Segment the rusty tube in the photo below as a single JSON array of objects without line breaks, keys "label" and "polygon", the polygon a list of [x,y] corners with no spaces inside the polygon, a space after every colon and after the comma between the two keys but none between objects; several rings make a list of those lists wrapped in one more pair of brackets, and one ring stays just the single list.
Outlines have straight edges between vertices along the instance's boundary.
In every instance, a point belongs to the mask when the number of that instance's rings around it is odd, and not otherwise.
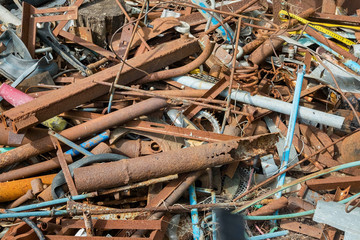
[{"label": "rusty tube", "polygon": [[161,152],[160,146],[154,141],[147,141],[135,140],[121,139],[111,146],[114,153],[125,155],[132,158],[141,156],[146,155],[153,154]]},{"label": "rusty tube", "polygon": [[[49,160],[42,162],[34,164],[21,168],[13,170],[0,174],[0,182],[4,182],[19,179],[36,175],[43,173],[47,171],[55,169],[60,168],[60,165],[57,157],[56,157]],[[72,159],[70,155],[64,154],[67,163],[69,164],[73,162]]]},{"label": "rusty tube", "polygon": [[32,199],[36,198],[35,197],[31,189],[27,191],[24,195],[20,197],[12,203],[7,207],[9,209],[17,207],[29,200]]},{"label": "rusty tube", "polygon": [[62,226],[54,223],[48,222],[40,222],[38,225],[39,228],[43,231],[49,233],[47,234],[51,233],[55,233],[59,232],[62,228]]},{"label": "rusty tube", "polygon": [[186,74],[191,71],[198,67],[206,61],[210,56],[211,55],[215,45],[216,44],[208,39],[210,38],[206,38],[205,41],[205,47],[203,51],[200,55],[198,55],[200,56],[190,63],[178,68],[161,71],[152,73],[136,81],[135,84],[141,84],[167,79],[174,77],[180,76]]},{"label": "rusty tube", "polygon": [[51,186],[48,186],[47,188],[40,193],[37,197],[40,201],[48,201],[53,200],[51,193]]},{"label": "rusty tube", "polygon": [[[84,123],[65,130],[60,134],[71,141],[75,141],[90,135],[107,129],[114,126],[122,124],[137,117],[151,113],[156,111],[167,105],[166,99],[156,98],[151,98],[116,111],[98,118],[96,118]],[[49,136],[40,139],[11,150],[0,155],[0,168],[14,163],[23,161],[29,158],[54,149],[54,147]]]},{"label": "rusty tube", "polygon": [[98,165],[79,168],[74,170],[74,178],[76,187],[79,192],[84,192],[121,186],[127,184],[175,174],[201,170],[211,167],[227,164],[237,161],[249,160],[252,156],[265,154],[267,150],[273,147],[277,139],[277,135],[270,134],[257,137],[251,137],[238,140],[228,141],[208,144],[194,147],[175,150],[152,155],[129,159],[125,159],[115,162],[96,164]]},{"label": "rusty tube", "polygon": [[268,204],[253,212],[248,215],[255,216],[261,216],[270,215],[277,211],[278,210],[283,208],[287,206],[288,202],[288,200],[286,197],[282,196],[281,198],[274,200]]},{"label": "rusty tube", "polygon": [[37,178],[31,181],[31,186],[33,195],[37,196],[40,193],[44,190],[44,185],[41,179],[39,178]]},{"label": "rusty tube", "polygon": [[[276,32],[268,39],[254,51],[250,54],[249,59],[249,61],[256,65],[258,65],[262,63],[265,59],[273,54],[274,50],[278,49],[281,45],[282,46],[285,41],[279,38],[276,37],[280,35],[287,36],[291,36],[286,31],[284,28],[287,28],[292,26],[298,22],[297,20],[293,19],[288,23],[285,23],[281,25],[281,29]],[[315,9],[311,8],[310,8],[298,15],[301,17],[304,18],[310,17],[308,16],[312,15],[315,11]]]}]

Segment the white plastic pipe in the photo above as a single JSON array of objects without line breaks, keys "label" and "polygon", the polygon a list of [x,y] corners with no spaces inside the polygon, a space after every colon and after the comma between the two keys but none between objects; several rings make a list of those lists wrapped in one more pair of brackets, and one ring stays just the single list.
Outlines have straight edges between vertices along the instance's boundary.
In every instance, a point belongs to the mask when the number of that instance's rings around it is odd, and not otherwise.
[{"label": "white plastic pipe", "polygon": [[0,6],[0,21],[1,21],[6,24],[10,23],[16,26],[22,25],[21,24],[21,20],[12,14],[11,12],[1,5]]},{"label": "white plastic pipe", "polygon": [[[251,96],[249,92],[238,90],[232,90],[231,99],[240,102],[248,104],[266,109],[283,114],[290,115],[292,107],[292,103],[285,102],[271,98],[258,95]],[[298,117],[302,119],[322,124],[336,128],[341,129],[343,125],[345,118],[343,117],[304,107],[300,106],[299,108]],[[214,86],[215,84],[203,81],[192,77],[186,76],[174,77],[173,80],[186,86],[196,89],[207,90]],[[226,89],[219,94],[223,97],[228,97],[228,90]]]}]

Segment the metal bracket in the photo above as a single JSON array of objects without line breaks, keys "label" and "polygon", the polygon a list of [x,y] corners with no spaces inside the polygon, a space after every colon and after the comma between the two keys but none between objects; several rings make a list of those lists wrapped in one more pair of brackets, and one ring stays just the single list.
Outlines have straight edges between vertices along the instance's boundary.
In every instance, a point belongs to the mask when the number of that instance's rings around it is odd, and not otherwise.
[{"label": "metal bracket", "polygon": [[[34,57],[36,38],[36,32],[37,26],[36,28],[37,23],[51,22],[58,21],[65,21],[77,19],[78,15],[78,7],[74,6],[54,8],[44,9],[38,9],[29,4],[24,1],[23,4],[22,28],[21,31],[21,39],[24,43],[28,49],[32,57]],[[40,16],[36,15],[43,14],[48,14],[46,13],[59,14],[63,15]],[[65,12],[67,14],[61,14]]]}]

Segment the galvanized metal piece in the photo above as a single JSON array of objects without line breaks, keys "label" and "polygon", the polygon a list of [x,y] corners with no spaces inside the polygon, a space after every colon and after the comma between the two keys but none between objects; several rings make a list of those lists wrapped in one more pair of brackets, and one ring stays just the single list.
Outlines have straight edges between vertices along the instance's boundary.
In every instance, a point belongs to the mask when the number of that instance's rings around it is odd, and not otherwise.
[{"label": "galvanized metal piece", "polygon": [[318,201],[313,218],[314,221],[327,224],[340,230],[345,231],[345,236],[344,240],[349,240],[356,239],[360,235],[360,231],[358,227],[360,215],[360,208],[355,209],[349,213],[345,213],[345,204],[334,202],[330,202]]}]

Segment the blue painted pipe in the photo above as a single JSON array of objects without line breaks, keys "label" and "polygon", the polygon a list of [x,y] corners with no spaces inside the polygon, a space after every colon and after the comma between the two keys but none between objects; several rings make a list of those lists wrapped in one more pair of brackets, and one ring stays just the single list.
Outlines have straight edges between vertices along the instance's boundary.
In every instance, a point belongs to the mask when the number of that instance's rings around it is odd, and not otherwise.
[{"label": "blue painted pipe", "polygon": [[92,153],[88,151],[84,148],[78,145],[66,138],[59,134],[55,132],[50,130],[48,133],[52,136],[56,138],[60,141],[71,147],[75,149],[86,156],[90,156],[93,155]]},{"label": "blue painted pipe", "polygon": [[[33,204],[22,206],[10,209],[8,209],[9,211],[14,212],[18,212],[31,210],[39,208],[47,207],[55,205],[67,203],[67,201],[72,200],[76,201],[77,200],[82,200],[88,198],[94,197],[97,195],[94,193],[87,193],[89,194],[85,194],[69,197],[71,198],[62,198],[44,202]],[[1,214],[0,214],[1,217],[3,215]]]},{"label": "blue painted pipe", "polygon": [[[292,108],[290,116],[288,129],[287,134],[285,141],[284,152],[283,151],[281,171],[283,171],[287,168],[288,162],[289,164],[290,149],[293,139],[295,128],[298,112],[300,99],[300,95],[302,87],[302,85],[306,67],[304,66],[298,71],[296,85],[293,99]],[[277,187],[284,185],[286,173],[281,174],[278,179]],[[275,198],[280,198],[281,196],[281,191],[275,195]]]},{"label": "blue painted pipe", "polygon": [[[95,146],[100,143],[108,140],[110,135],[110,133],[106,131],[102,133],[80,144],[80,145],[82,148],[89,149]],[[66,150],[65,154],[68,154],[74,157],[80,154],[80,152],[75,149],[71,149],[67,151]]]},{"label": "blue painted pipe", "polygon": [[[201,236],[199,225],[199,221],[198,210],[196,209],[192,209],[191,212],[192,225],[193,233],[193,239],[196,240],[200,240],[200,234]],[[188,190],[189,191],[190,199],[190,204],[192,205],[196,205],[197,203],[197,198],[196,196],[195,183],[191,184]]]}]

